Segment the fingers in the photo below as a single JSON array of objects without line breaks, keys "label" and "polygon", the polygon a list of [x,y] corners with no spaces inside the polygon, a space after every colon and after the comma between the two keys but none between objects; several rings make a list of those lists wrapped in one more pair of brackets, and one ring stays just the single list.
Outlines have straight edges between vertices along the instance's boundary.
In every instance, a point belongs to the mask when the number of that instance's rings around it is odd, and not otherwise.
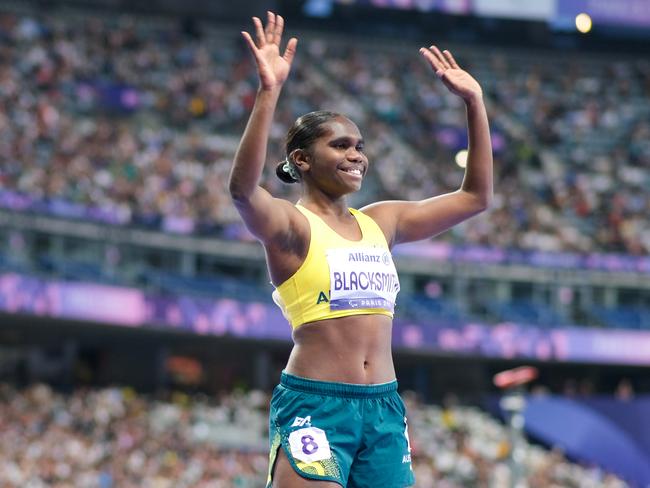
[{"label": "fingers", "polygon": [[295,54],[298,40],[294,37],[289,40],[286,47],[283,57],[285,59],[287,63],[291,64]]},{"label": "fingers", "polygon": [[257,46],[261,47],[265,45],[266,41],[266,37],[264,31],[261,20],[257,16],[252,18],[254,24],[257,41]]},{"label": "fingers", "polygon": [[256,41],[256,46],[260,48],[267,44],[273,43],[279,46],[281,42],[281,38],[284,30],[284,20],[282,16],[277,15],[270,11],[267,11],[267,19],[266,26],[263,25],[261,19],[257,17],[252,17],[255,30]]},{"label": "fingers", "polygon": [[276,17],[274,13],[267,11],[267,24],[265,30],[265,38],[267,43],[272,43],[274,42],[276,26]]},{"label": "fingers", "polygon": [[438,48],[437,46],[433,45],[429,48],[433,53],[438,61],[444,69],[450,69],[451,65],[449,63],[446,58]]},{"label": "fingers", "polygon": [[279,46],[281,42],[282,35],[284,27],[284,20],[282,16],[278,15],[276,17],[275,31],[274,34],[274,38],[273,42],[277,45]]},{"label": "fingers", "polygon": [[[269,44],[275,44],[279,49],[282,38],[284,27],[284,21],[283,17],[268,10],[267,15],[267,22],[265,28],[258,17],[252,17],[255,29],[255,33],[256,41],[254,41],[250,34],[243,30],[241,33],[254,56],[258,58],[260,50]],[[297,42],[297,38],[291,38],[288,42],[283,57],[290,65],[294,57],[296,50]]]},{"label": "fingers", "polygon": [[437,46],[433,45],[428,48],[421,48],[420,51],[430,63],[438,76],[442,76],[445,71],[449,69],[460,69],[460,68],[450,51],[446,50],[441,52]]},{"label": "fingers", "polygon": [[445,69],[433,52],[425,48],[420,48],[420,52],[427,60],[431,65],[437,76],[440,77],[444,74]]},{"label": "fingers", "polygon": [[449,50],[444,50],[443,53],[448,61],[452,68],[456,69],[460,69],[460,68],[452,54]]},{"label": "fingers", "polygon": [[256,50],[257,48],[252,38],[248,32],[242,31],[241,33],[245,40],[249,48],[253,54],[254,55],[256,54]]}]

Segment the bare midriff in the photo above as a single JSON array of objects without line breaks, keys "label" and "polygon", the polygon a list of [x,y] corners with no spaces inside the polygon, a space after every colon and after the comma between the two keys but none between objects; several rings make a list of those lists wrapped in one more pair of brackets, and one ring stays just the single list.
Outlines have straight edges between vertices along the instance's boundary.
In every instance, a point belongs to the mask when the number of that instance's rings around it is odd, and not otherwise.
[{"label": "bare midriff", "polygon": [[373,384],[389,382],[395,379],[391,348],[392,319],[386,315],[359,315],[325,320],[301,325],[293,331],[294,345],[286,369],[287,373],[316,380],[360,384]]}]

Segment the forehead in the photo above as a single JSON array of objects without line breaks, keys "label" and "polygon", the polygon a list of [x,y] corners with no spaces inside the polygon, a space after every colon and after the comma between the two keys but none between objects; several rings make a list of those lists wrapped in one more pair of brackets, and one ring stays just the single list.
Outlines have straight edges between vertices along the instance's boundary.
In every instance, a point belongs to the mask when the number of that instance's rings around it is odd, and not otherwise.
[{"label": "forehead", "polygon": [[323,124],[326,131],[323,137],[329,139],[335,139],[341,137],[345,137],[357,139],[362,139],[361,133],[356,125],[350,120],[344,117],[337,117]]}]

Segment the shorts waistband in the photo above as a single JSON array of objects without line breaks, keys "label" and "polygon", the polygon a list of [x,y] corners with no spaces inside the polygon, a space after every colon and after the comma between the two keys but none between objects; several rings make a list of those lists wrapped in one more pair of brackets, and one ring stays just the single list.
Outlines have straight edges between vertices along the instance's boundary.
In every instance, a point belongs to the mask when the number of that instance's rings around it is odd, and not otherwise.
[{"label": "shorts waistband", "polygon": [[297,376],[282,372],[281,377],[280,384],[289,389],[302,392],[341,397],[348,398],[376,398],[385,396],[393,392],[397,391],[398,384],[396,380],[387,383],[375,384],[359,384],[332,382],[316,380]]}]

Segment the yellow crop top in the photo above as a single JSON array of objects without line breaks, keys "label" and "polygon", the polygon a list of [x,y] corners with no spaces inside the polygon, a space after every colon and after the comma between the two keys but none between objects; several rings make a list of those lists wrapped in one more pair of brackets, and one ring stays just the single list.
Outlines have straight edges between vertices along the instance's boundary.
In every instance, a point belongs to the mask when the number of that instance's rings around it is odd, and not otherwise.
[{"label": "yellow crop top", "polygon": [[362,240],[350,241],[339,235],[317,215],[304,207],[296,205],[297,209],[308,219],[311,230],[310,246],[303,264],[290,278],[277,287],[273,294],[274,299],[294,329],[303,324],[320,320],[362,314],[380,314],[392,317],[396,296],[400,287],[396,271],[385,236],[374,220],[358,210],[350,209],[351,214],[355,217],[362,233]]}]

